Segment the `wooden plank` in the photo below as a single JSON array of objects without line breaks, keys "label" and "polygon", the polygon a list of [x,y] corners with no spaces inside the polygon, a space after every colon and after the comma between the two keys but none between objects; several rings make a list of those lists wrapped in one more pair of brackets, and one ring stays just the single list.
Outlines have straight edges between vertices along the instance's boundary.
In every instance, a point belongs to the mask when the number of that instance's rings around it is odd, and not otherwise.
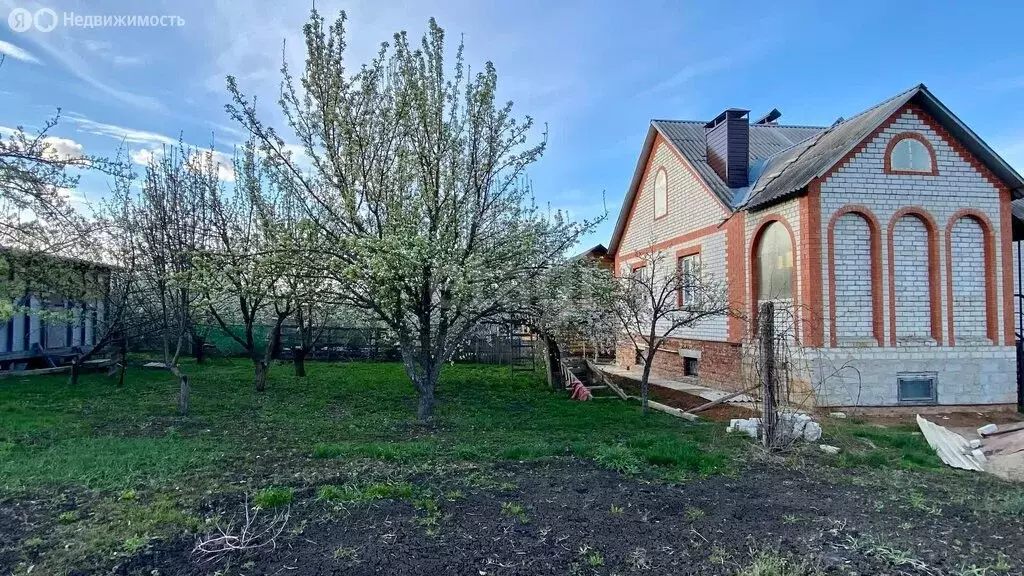
[{"label": "wooden plank", "polygon": [[1017,452],[1024,451],[1024,430],[1017,430],[1001,435],[988,437],[982,441],[981,447],[984,454],[989,455],[1003,455],[1012,454]]},{"label": "wooden plank", "polygon": [[992,433],[984,433],[981,435],[985,438],[1001,435],[1013,432],[1024,430],[1024,422],[1018,422],[1002,425],[997,425],[997,431]]},{"label": "wooden plank", "polygon": [[588,359],[586,362],[588,368],[593,374],[597,374],[601,381],[616,393],[622,400],[629,400],[630,397],[601,370],[592,362]]},{"label": "wooden plank", "polygon": [[57,367],[31,370],[9,371],[0,371],[0,379],[44,375],[61,373],[70,371],[71,366],[61,366]]},{"label": "wooden plank", "polygon": [[653,409],[691,421],[696,421],[698,417],[683,410],[652,401],[648,399],[648,406]]},{"label": "wooden plank", "polygon": [[705,403],[693,409],[689,410],[689,414],[695,414],[712,408],[736,397],[751,392],[760,388],[760,385],[756,385],[745,390],[733,393],[722,397],[716,400]]}]

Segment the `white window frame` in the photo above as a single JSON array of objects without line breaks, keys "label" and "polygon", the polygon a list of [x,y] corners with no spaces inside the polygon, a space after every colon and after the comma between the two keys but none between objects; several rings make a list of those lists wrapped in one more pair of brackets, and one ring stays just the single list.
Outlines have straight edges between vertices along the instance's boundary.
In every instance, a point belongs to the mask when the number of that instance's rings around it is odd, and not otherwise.
[{"label": "white window frame", "polygon": [[680,276],[681,284],[679,291],[679,304],[686,306],[699,306],[699,296],[695,291],[696,285],[687,283],[686,279],[690,277],[694,268],[696,269],[696,274],[700,274],[700,270],[702,264],[700,251],[687,255],[678,257],[677,263]]}]

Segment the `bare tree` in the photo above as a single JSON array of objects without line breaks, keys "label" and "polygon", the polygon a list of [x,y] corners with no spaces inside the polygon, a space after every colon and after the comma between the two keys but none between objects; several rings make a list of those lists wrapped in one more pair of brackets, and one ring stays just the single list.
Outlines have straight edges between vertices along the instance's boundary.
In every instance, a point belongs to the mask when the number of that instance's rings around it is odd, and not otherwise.
[{"label": "bare tree", "polygon": [[254,102],[244,97],[232,77],[227,82],[235,100],[227,111],[253,134],[282,184],[302,198],[309,220],[323,234],[325,251],[319,254],[346,304],[371,311],[397,338],[405,368],[420,397],[418,415],[424,420],[432,417],[441,369],[480,322],[514,312],[522,289],[563,255],[594,223],[573,223],[562,214],[549,215],[536,207],[524,173],[543,151],[545,143],[528,144],[533,120],[514,118],[511,104],[497,102],[497,70],[488,62],[475,76],[468,71],[459,45],[454,62],[445,60],[444,31],[432,20],[419,48],[411,47],[405,33],[395,34],[393,46],[383,45],[377,57],[351,74],[346,71],[344,13],[329,27],[315,10],[304,28],[307,53],[305,68],[298,85],[285,64],[281,108],[299,144],[289,145],[258,117]]},{"label": "bare tree", "polygon": [[643,358],[643,370],[641,380],[641,395],[644,414],[648,411],[649,381],[655,355],[666,339],[679,334],[683,329],[691,328],[708,319],[732,314],[724,285],[702,271],[701,266],[692,262],[685,267],[662,251],[650,249],[642,253],[630,270],[620,271],[617,288],[613,299],[615,312],[620,321],[623,336],[631,342],[638,358]]}]

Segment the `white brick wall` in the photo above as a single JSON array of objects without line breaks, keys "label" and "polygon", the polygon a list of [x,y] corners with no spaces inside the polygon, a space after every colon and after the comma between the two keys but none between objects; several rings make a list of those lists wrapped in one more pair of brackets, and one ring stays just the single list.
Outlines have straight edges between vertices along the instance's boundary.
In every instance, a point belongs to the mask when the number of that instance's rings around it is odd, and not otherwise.
[{"label": "white brick wall", "polygon": [[[674,238],[722,223],[728,214],[719,202],[712,197],[679,159],[667,144],[661,142],[655,148],[648,166],[648,175],[637,195],[631,218],[620,244],[619,253],[625,255]],[[700,245],[702,271],[708,282],[724,285],[726,278],[725,227],[704,236],[673,244],[659,250],[665,260],[658,266],[666,275],[675,272],[676,252]],[[677,338],[725,341],[727,334],[727,320],[724,316],[705,320],[695,327],[675,331],[672,336]],[[660,168],[665,168],[667,175],[667,216],[654,220],[654,176]],[[641,259],[635,257],[622,261],[627,271]],[[664,331],[666,322],[661,327]]]},{"label": "white brick wall", "polygon": [[[947,222],[958,209],[972,208],[983,212],[992,224],[994,237],[999,240],[999,192],[924,122],[912,112],[906,111],[856,155],[822,184],[821,193],[822,239],[827,238],[828,223],[836,211],[849,204],[866,205],[878,219],[881,235],[882,288],[884,334],[889,335],[888,225],[895,211],[908,206],[920,206],[932,215],[938,225],[942,335],[948,334],[947,315],[945,233]],[[895,135],[907,131],[920,133],[932,144],[937,158],[938,176],[884,174],[884,153],[889,142]],[[822,261],[825,317],[829,318],[828,262]],[[994,269],[1001,272],[1002,251],[996,249]],[[1000,334],[1002,334],[1002,296],[997,299]],[[829,323],[825,322],[825,342],[829,342]],[[823,259],[827,259],[827,251],[823,248]],[[1002,275],[997,278],[1001,287]],[[996,295],[1003,294],[999,288]]]},{"label": "white brick wall", "polygon": [[906,215],[897,220],[893,233],[894,266],[895,276],[893,285],[895,289],[896,329],[897,344],[902,345],[923,343],[931,338],[931,318],[929,264],[929,241],[928,232],[923,221],[916,216]]},{"label": "white brick wall", "polygon": [[[630,220],[620,243],[619,254],[626,254],[665,240],[707,227],[720,224],[728,215],[723,206],[707,192],[665,142],[659,142],[652,153],[648,168],[648,175],[637,195]],[[667,175],[667,216],[654,220],[654,176],[661,167],[665,168]]]},{"label": "white brick wall", "polygon": [[[933,216],[938,230],[940,320],[943,339],[948,335],[947,275],[953,273],[956,346],[923,346],[907,340],[907,335],[930,336],[929,296],[925,279],[928,264],[923,225],[914,218],[900,219],[895,229],[897,336],[905,341],[898,347],[841,347],[807,350],[819,389],[818,400],[821,405],[847,405],[884,406],[897,404],[896,377],[901,372],[937,372],[939,404],[987,404],[1015,402],[1015,349],[1000,342],[989,345],[977,339],[960,340],[960,335],[984,335],[984,275],[976,268],[981,265],[981,246],[971,227],[956,225],[953,232],[953,271],[947,270],[946,226],[955,212],[969,207],[987,216],[998,245],[1000,237],[1000,192],[913,112],[907,110],[821,185],[821,237],[826,240],[828,223],[834,214],[846,205],[865,205],[877,217],[880,233],[883,335],[890,335],[888,226],[894,214],[903,207],[918,206]],[[938,175],[892,175],[884,173],[884,153],[893,136],[908,131],[923,135],[936,152]],[[837,276],[850,264],[850,257],[839,248],[845,241],[836,227],[837,333],[844,335],[846,310]],[[993,266],[997,274],[998,333],[1002,335],[1002,250],[995,250]],[[822,256],[824,317],[829,319],[828,249],[823,245]],[[862,284],[859,299],[870,299],[869,284]],[[829,321],[824,322],[825,342],[831,341]],[[974,303],[980,293],[981,307]]]},{"label": "white brick wall", "polygon": [[1011,346],[985,346],[870,348],[828,348],[809,351],[811,373],[821,375],[824,381],[817,383],[817,401],[820,406],[892,406],[898,404],[897,377],[898,373],[936,373],[938,404],[954,405],[1011,404],[1016,402],[1015,372],[1016,368],[1015,348]]},{"label": "white brick wall", "polygon": [[982,227],[972,218],[960,218],[951,230],[951,239],[953,290],[954,334],[956,343],[986,341],[986,287],[984,251],[984,237]]},{"label": "white brick wall", "polygon": [[871,278],[871,242],[868,222],[861,215],[854,213],[846,213],[836,221],[834,229],[834,253],[837,263],[843,263],[835,268],[837,344],[842,345],[846,342],[860,343],[873,338]]}]

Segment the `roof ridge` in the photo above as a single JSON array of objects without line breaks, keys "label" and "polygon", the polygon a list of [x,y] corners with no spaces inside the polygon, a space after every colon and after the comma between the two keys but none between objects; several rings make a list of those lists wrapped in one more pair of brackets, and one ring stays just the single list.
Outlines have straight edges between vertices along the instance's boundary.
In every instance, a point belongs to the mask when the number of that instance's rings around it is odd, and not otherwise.
[{"label": "roof ridge", "polygon": [[[751,123],[749,127],[768,128],[795,128],[810,129],[825,130],[829,128],[828,126],[805,125],[799,124],[755,124]],[[683,120],[661,119],[654,118],[649,121],[653,123],[658,122],[677,123],[696,124],[705,125],[708,121],[700,120]]]}]

